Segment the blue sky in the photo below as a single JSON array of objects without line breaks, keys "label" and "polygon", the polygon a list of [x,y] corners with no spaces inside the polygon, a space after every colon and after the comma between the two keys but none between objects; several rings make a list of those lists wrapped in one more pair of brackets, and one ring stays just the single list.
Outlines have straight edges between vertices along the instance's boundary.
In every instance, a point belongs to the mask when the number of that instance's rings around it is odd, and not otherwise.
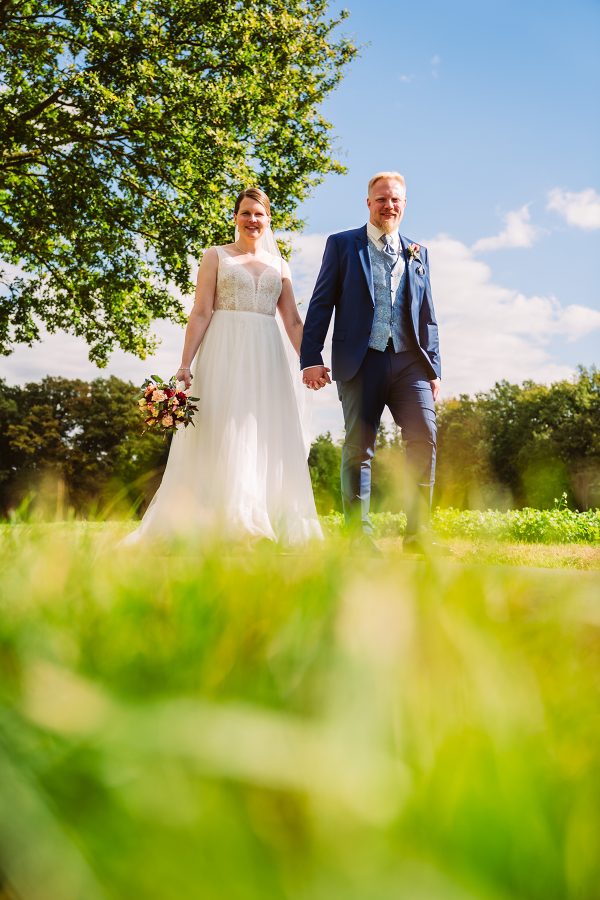
[{"label": "blue sky", "polygon": [[367,43],[342,84],[325,106],[325,114],[334,122],[343,160],[350,170],[345,178],[330,177],[304,207],[308,231],[329,231],[364,219],[364,183],[374,168],[399,168],[408,179],[409,199],[403,230],[421,240],[438,233],[447,233],[469,244],[501,230],[503,215],[528,203],[531,220],[545,230],[530,248],[509,248],[486,254],[498,279],[527,293],[553,293],[565,301],[597,305],[600,264],[598,230],[569,229],[558,214],[546,210],[548,192],[558,186],[575,193],[591,187],[600,192],[600,2],[481,2],[375,3],[361,0],[347,5],[352,15],[343,28],[360,43]]},{"label": "blue sky", "polygon": [[[305,233],[294,240],[293,274],[304,309],[317,273],[325,235],[366,221],[365,185],[373,171],[391,168],[405,173],[409,202],[401,231],[429,247],[435,303],[440,322],[445,395],[489,389],[497,379],[548,381],[568,376],[578,364],[596,364],[600,333],[600,53],[600,3],[596,0],[571,0],[569,4],[528,0],[431,2],[420,4],[351,0],[343,5],[351,14],[340,29],[363,47],[341,84],[322,109],[333,124],[340,158],[348,168],[347,176],[329,176],[300,211],[306,220]],[[90,377],[108,372],[139,381],[150,365],[116,353],[108,369],[101,373],[88,363],[83,346],[58,335],[31,350],[21,349],[0,363],[0,372],[11,381],[32,380],[49,373]],[[317,426],[341,429],[334,389],[317,397]],[[180,336],[176,329],[161,326],[163,347],[152,366],[176,367]]]}]

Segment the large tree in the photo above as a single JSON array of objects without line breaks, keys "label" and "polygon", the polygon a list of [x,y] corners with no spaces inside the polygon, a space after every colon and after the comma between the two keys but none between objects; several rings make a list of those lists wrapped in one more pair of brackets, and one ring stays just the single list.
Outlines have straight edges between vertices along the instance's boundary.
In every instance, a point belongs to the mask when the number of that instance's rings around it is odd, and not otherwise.
[{"label": "large tree", "polygon": [[325,173],[343,169],[333,158],[330,125],[318,112],[321,101],[334,88],[356,50],[350,42],[333,34],[341,18],[327,17],[328,0],[0,0],[0,262],[5,262],[0,293],[0,352],[7,353],[15,343],[36,341],[40,325],[81,335],[88,341],[91,357],[102,365],[115,345],[142,356],[154,346],[149,326],[153,318],[183,319],[177,291],[189,292],[189,259],[210,244],[231,239],[230,217],[234,193],[243,186],[260,184],[273,199],[276,226],[292,230],[301,224],[293,210]]}]

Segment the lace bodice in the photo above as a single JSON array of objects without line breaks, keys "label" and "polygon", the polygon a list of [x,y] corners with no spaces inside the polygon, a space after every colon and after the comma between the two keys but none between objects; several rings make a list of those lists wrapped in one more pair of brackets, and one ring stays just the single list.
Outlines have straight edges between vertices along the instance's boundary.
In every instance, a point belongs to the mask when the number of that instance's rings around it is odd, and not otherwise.
[{"label": "lace bodice", "polygon": [[253,312],[274,316],[282,287],[282,262],[280,258],[265,254],[259,258],[231,253],[223,247],[216,247],[219,261],[214,309]]}]

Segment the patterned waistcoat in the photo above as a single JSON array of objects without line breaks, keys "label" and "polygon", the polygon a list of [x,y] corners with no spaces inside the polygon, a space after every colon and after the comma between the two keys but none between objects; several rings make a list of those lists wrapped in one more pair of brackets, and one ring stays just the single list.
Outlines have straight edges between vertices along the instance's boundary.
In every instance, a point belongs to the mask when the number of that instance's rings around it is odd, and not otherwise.
[{"label": "patterned waistcoat", "polygon": [[396,352],[416,349],[414,337],[411,332],[409,321],[409,296],[406,265],[400,280],[392,269],[400,269],[399,263],[395,268],[387,255],[369,239],[368,247],[373,276],[375,309],[373,324],[368,347],[381,351],[385,350],[390,336]]}]

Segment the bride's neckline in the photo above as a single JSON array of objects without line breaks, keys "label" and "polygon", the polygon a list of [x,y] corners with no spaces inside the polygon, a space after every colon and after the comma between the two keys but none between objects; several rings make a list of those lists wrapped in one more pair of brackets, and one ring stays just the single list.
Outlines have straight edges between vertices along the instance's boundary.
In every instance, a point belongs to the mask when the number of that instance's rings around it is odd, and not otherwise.
[{"label": "bride's neckline", "polygon": [[[255,252],[241,250],[234,244],[230,244],[228,245],[223,245],[222,248],[230,257],[248,257],[252,260],[260,261],[263,257],[272,258],[274,256],[264,249],[259,249]],[[231,253],[232,249],[237,252]]]}]

